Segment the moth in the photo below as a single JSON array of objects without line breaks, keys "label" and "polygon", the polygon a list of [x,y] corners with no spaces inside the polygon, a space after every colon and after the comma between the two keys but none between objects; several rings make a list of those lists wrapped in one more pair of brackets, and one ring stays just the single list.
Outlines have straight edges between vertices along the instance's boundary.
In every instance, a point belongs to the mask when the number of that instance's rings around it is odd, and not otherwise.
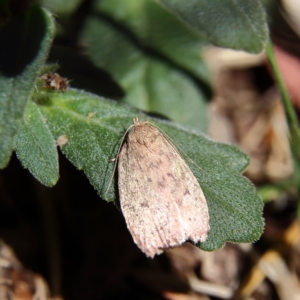
[{"label": "moth", "polygon": [[118,155],[118,185],[121,208],[128,228],[137,246],[149,257],[162,253],[164,249],[177,246],[188,240],[195,242],[203,242],[207,239],[207,235],[210,228],[208,206],[200,185],[190,169],[178,151],[168,138],[154,125],[148,122],[142,122],[134,117],[133,124],[127,129],[128,133]]}]

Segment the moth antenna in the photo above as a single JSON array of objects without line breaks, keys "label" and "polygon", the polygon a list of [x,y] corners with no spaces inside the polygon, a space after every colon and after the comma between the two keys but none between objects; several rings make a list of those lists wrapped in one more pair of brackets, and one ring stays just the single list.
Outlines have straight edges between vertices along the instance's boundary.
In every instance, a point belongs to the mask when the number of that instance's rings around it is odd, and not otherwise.
[{"label": "moth antenna", "polygon": [[[203,170],[194,160],[190,158],[180,146],[169,136],[161,129],[157,126],[148,121],[145,122],[147,123],[159,130],[166,139],[170,145],[174,148],[177,153],[183,158],[183,155],[192,163],[197,167],[202,170]],[[180,150],[179,152],[177,148],[181,149]],[[176,147],[174,146],[175,144],[176,146]]]},{"label": "moth antenna", "polygon": [[113,170],[112,175],[109,182],[108,188],[106,189],[105,194],[106,195],[108,191],[109,190],[115,173],[118,160],[121,149],[122,146],[125,138],[130,129],[135,126],[135,122],[138,122],[138,117],[133,118],[133,120],[134,124],[130,125],[125,132],[122,137],[120,145],[118,149],[117,156],[111,160],[115,161]]}]

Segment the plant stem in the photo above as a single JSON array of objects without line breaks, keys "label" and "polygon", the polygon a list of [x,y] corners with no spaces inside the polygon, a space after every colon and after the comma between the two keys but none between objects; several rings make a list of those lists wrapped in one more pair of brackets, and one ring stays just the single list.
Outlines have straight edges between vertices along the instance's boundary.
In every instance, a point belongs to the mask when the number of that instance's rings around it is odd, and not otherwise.
[{"label": "plant stem", "polygon": [[298,123],[297,116],[294,109],[284,83],[277,65],[271,41],[268,42],[266,49],[266,53],[269,61],[272,68],[278,85],[281,93],[282,99],[283,104],[285,109],[289,127],[294,126],[298,127]]},{"label": "plant stem", "polygon": [[299,199],[300,191],[300,171],[299,173],[300,167],[300,132],[298,120],[297,115],[293,106],[287,90],[282,78],[278,67],[276,61],[271,41],[269,41],[266,48],[266,53],[271,66],[278,85],[280,90],[281,95],[282,103],[284,107],[288,125],[290,133],[290,142],[291,148],[294,158],[295,165],[294,166],[294,176],[299,185],[297,187],[298,191],[298,197],[297,216],[300,221],[300,197]]},{"label": "plant stem", "polygon": [[300,132],[298,120],[297,115],[295,111],[291,101],[287,90],[277,65],[271,41],[269,41],[266,48],[266,53],[271,66],[278,85],[280,90],[282,102],[284,107],[289,128],[290,133],[291,147],[296,160],[299,166],[300,164]]}]

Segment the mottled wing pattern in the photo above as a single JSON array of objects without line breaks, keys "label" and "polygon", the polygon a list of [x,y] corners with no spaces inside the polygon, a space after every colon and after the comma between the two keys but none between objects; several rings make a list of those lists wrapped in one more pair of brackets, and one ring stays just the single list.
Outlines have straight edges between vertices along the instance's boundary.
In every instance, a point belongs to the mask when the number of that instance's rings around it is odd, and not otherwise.
[{"label": "mottled wing pattern", "polygon": [[121,208],[125,218],[128,228],[132,235],[135,242],[144,253],[150,257],[161,253],[163,249],[179,245],[188,239],[197,242],[206,240],[209,227],[209,217],[207,203],[197,180],[185,162],[176,150],[159,130],[146,123],[138,122],[130,133],[119,154],[118,169],[118,180]]}]

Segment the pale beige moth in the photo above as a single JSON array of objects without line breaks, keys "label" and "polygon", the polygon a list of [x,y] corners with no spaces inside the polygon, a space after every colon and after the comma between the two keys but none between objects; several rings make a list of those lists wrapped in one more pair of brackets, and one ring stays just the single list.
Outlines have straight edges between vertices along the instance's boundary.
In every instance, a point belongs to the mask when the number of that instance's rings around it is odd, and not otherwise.
[{"label": "pale beige moth", "polygon": [[118,185],[121,208],[128,228],[136,244],[147,256],[152,257],[163,252],[164,249],[177,246],[188,240],[198,243],[206,241],[209,228],[209,214],[206,199],[196,178],[178,151],[168,138],[155,126],[148,122],[142,122],[135,118],[134,123],[127,131],[129,131],[121,148],[118,157]]}]

